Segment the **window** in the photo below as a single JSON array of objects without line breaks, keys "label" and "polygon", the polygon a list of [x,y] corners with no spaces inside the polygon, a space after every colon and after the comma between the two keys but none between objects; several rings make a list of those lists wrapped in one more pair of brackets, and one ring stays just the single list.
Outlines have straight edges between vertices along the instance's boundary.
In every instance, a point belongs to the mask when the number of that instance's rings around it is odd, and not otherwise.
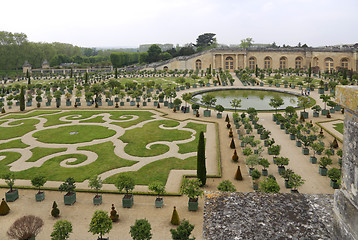
[{"label": "window", "polygon": [[326,58],[325,61],[325,70],[328,71],[332,71],[334,68],[334,63],[332,58]]},{"label": "window", "polygon": [[348,69],[348,62],[349,62],[347,58],[343,58],[341,61],[341,67],[347,69]]},{"label": "window", "polygon": [[250,57],[249,60],[249,69],[253,70],[254,69],[256,68],[256,61],[255,57]]},{"label": "window", "polygon": [[264,62],[264,69],[268,69],[271,68],[271,64],[272,60],[270,57],[265,57]]},{"label": "window", "polygon": [[227,70],[234,69],[233,64],[233,58],[231,57],[227,57],[225,61],[225,69]]},{"label": "window", "polygon": [[318,59],[319,58],[315,57],[313,59],[312,67],[317,67],[318,65]]},{"label": "window", "polygon": [[196,60],[195,65],[196,65],[196,69],[199,70],[201,70],[202,66],[201,60],[197,59],[199,60]]},{"label": "window", "polygon": [[295,60],[295,69],[302,69],[302,64],[303,60],[302,57],[297,57]]},{"label": "window", "polygon": [[287,65],[287,58],[285,57],[281,57],[280,60],[280,69],[286,69]]}]

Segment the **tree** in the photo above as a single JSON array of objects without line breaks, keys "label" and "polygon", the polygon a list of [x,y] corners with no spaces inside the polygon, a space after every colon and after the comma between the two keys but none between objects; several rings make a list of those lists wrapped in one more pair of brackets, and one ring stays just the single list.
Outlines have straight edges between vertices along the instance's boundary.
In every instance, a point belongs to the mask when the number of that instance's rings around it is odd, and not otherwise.
[{"label": "tree", "polygon": [[198,197],[203,195],[203,191],[199,188],[202,184],[199,179],[185,179],[181,190],[182,194],[187,195],[188,198],[193,199],[198,199]]},{"label": "tree", "polygon": [[96,196],[98,196],[98,193],[100,189],[101,189],[103,185],[103,180],[102,182],[101,177],[97,176],[93,176],[93,177],[89,179],[89,183],[88,185],[91,189],[95,189],[96,191]]},{"label": "tree", "polygon": [[203,51],[211,48],[216,46],[216,40],[215,35],[217,34],[211,33],[205,33],[203,34],[198,36],[197,40],[196,38],[196,42],[195,46],[197,47],[197,52]]},{"label": "tree", "polygon": [[124,175],[120,175],[117,180],[115,184],[119,191],[122,191],[124,189],[126,192],[126,194],[129,194],[129,191],[132,191],[134,189],[135,185],[134,179],[132,177]]},{"label": "tree", "polygon": [[69,234],[72,233],[72,225],[70,221],[64,220],[59,220],[54,224],[53,228],[53,232],[51,234],[51,240],[65,240],[69,238]]},{"label": "tree", "polygon": [[189,238],[192,231],[193,231],[194,227],[194,225],[190,224],[189,221],[188,221],[184,219],[179,226],[175,229],[170,229],[170,231],[172,235],[172,239],[175,240],[195,240],[195,238]]},{"label": "tree", "polygon": [[154,182],[150,184],[149,183],[148,188],[149,190],[154,192],[157,193],[159,199],[160,195],[161,195],[165,193],[165,185],[163,183],[159,182]]},{"label": "tree", "polygon": [[140,220],[136,220],[134,225],[130,227],[130,233],[133,240],[149,240],[152,238],[151,227],[151,226],[147,219],[138,219]]},{"label": "tree", "polygon": [[108,212],[101,210],[96,210],[92,218],[89,226],[90,226],[89,232],[92,232],[94,236],[96,234],[100,234],[99,240],[100,239],[102,239],[102,235],[108,233],[112,228],[112,221],[110,217],[108,216]]},{"label": "tree", "polygon": [[44,223],[42,219],[38,217],[31,215],[27,215],[29,216],[24,216],[16,220],[12,225],[7,232],[8,236],[13,239],[24,240],[36,237],[41,230]]},{"label": "tree", "polygon": [[269,105],[272,107],[276,108],[275,109],[276,115],[277,113],[277,108],[278,108],[284,104],[284,103],[283,99],[279,96],[276,96],[272,98],[271,97]]},{"label": "tree", "polygon": [[46,177],[42,176],[36,176],[38,177],[34,177],[31,181],[32,185],[38,188],[39,190],[38,194],[39,192],[40,194],[40,188],[45,184],[47,180]]},{"label": "tree", "polygon": [[217,189],[220,191],[232,192],[236,192],[236,189],[232,182],[228,180],[224,180],[218,185]]},{"label": "tree", "polygon": [[242,39],[241,42],[240,47],[242,48],[246,48],[244,49],[251,47],[253,43],[254,42],[252,38],[244,38],[246,39]]},{"label": "tree", "polygon": [[265,193],[279,193],[280,189],[280,188],[276,180],[270,177],[269,177],[265,179],[260,183],[259,191]]},{"label": "tree", "polygon": [[213,95],[209,94],[205,94],[202,98],[201,102],[203,102],[201,103],[207,106],[207,111],[208,109],[208,108],[215,104],[217,100]]},{"label": "tree", "polygon": [[75,186],[75,181],[73,177],[68,177],[70,178],[67,178],[65,182],[60,185],[59,189],[62,193],[64,191],[68,193],[66,194],[69,194],[75,191],[76,185]]},{"label": "tree", "polygon": [[148,52],[148,61],[149,63],[156,62],[160,60],[160,55],[162,51],[161,49],[158,45],[154,44],[150,46],[147,52]]},{"label": "tree", "polygon": [[241,99],[233,99],[230,103],[232,107],[234,107],[236,113],[236,108],[242,107],[241,106]]},{"label": "tree", "polygon": [[309,98],[307,97],[299,97],[298,100],[299,105],[303,107],[304,109],[304,113],[306,108],[310,102]]},{"label": "tree", "polygon": [[20,94],[20,111],[24,111],[25,109],[25,100],[24,91],[24,87],[21,87]]},{"label": "tree", "polygon": [[199,137],[198,147],[197,154],[197,177],[201,182],[202,185],[200,186],[204,186],[206,183],[206,167],[205,158],[206,160],[205,151],[205,143],[204,134],[201,130]]}]

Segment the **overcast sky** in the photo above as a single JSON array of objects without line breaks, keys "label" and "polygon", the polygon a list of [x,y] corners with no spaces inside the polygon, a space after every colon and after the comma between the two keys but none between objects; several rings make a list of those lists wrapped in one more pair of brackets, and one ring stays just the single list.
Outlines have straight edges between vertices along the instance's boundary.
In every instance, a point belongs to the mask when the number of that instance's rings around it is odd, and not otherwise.
[{"label": "overcast sky", "polygon": [[195,43],[197,36],[203,33],[209,32],[216,33],[217,42],[225,44],[239,44],[240,40],[249,37],[253,38],[255,43],[271,43],[295,45],[299,42],[306,43],[310,46],[319,46],[358,42],[357,20],[358,8],[358,0],[103,0],[99,1],[87,0],[63,0],[59,1],[41,0],[5,0],[1,2],[0,25],[0,31],[19,32],[25,33],[30,41],[39,42],[60,42],[69,43],[83,47],[137,47],[141,44],[150,43],[170,43],[183,45],[190,42]]}]

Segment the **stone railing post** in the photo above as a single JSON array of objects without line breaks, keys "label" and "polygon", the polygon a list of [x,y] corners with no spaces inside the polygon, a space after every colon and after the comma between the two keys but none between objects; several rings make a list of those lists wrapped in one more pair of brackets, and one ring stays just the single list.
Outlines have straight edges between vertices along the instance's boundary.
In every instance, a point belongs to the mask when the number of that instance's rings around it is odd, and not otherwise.
[{"label": "stone railing post", "polygon": [[335,191],[334,198],[334,225],[333,223],[335,238],[342,240],[351,239],[358,239],[358,87],[354,86],[336,86],[336,97],[337,103],[341,105],[345,110],[344,121],[343,150],[342,170],[341,187],[340,189]]}]

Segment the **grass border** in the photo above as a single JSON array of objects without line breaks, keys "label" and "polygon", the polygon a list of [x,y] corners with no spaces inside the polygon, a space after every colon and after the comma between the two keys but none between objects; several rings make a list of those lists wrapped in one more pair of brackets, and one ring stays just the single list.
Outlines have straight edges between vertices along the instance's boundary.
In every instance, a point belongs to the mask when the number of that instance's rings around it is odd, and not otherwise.
[{"label": "grass border", "polygon": [[331,119],[331,120],[316,122],[315,124],[322,128],[323,129],[329,134],[333,137],[337,139],[337,140],[343,144],[343,140],[342,139],[338,137],[326,128],[323,125],[322,127],[322,123],[332,122],[335,121],[339,120],[343,121],[345,120],[339,119]]}]

